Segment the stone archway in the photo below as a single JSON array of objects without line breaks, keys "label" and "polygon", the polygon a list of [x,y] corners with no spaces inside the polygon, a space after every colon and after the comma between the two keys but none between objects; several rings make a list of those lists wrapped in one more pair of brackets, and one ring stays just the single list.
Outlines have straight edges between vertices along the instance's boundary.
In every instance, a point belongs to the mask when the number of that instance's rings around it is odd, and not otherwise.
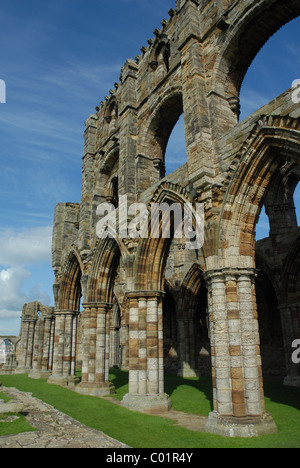
[{"label": "stone archway", "polygon": [[78,393],[96,396],[106,395],[114,392],[113,386],[109,381],[110,355],[110,331],[113,309],[114,283],[117,269],[120,262],[121,253],[118,244],[113,238],[108,237],[99,241],[90,274],[87,295],[87,301],[83,305],[84,309],[83,330],[83,358],[81,383],[75,388]]},{"label": "stone archway", "polygon": [[53,343],[53,361],[52,374],[47,381],[50,383],[64,385],[73,385],[75,381],[76,365],[77,337],[77,331],[78,316],[80,312],[80,306],[82,294],[82,277],[83,265],[79,255],[76,250],[72,249],[67,257],[63,271],[62,277],[57,281],[54,287],[56,295],[56,305],[54,313],[55,327]]}]

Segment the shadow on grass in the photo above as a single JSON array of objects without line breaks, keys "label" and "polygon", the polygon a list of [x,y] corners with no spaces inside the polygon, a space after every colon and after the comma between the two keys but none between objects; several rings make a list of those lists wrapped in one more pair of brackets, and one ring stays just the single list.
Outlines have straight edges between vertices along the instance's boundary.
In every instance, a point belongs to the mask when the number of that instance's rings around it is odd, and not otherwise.
[{"label": "shadow on grass", "polygon": [[[169,374],[165,374],[165,392],[171,397],[173,409],[197,414],[206,415],[213,409],[213,402],[212,383],[210,378],[206,377],[188,379]],[[129,375],[128,371],[113,369],[110,373],[110,379],[115,387],[116,393],[113,398],[121,400],[128,391],[128,381]]]},{"label": "shadow on grass", "polygon": [[300,388],[294,387],[286,386],[280,383],[277,383],[265,381],[264,384],[264,389],[265,397],[269,399],[273,402],[288,406],[293,407],[298,410],[300,410]]},{"label": "shadow on grass", "polygon": [[[211,378],[207,377],[193,378],[185,378],[170,374],[165,374],[165,392],[171,397],[173,408],[178,410],[205,415],[208,415],[213,409],[213,391]],[[265,397],[271,401],[279,404],[293,407],[300,411],[300,388],[289,387],[279,383],[265,381],[264,386]],[[128,391],[128,384],[129,372],[117,369],[112,369],[110,375],[112,381],[116,390],[115,398],[121,400]]]}]

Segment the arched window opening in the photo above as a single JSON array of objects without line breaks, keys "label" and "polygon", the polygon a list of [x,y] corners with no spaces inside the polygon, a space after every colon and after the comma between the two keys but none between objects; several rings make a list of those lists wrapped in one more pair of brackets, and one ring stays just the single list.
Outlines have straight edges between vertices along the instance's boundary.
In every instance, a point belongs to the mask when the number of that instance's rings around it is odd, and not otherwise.
[{"label": "arched window opening", "polygon": [[[183,101],[181,91],[173,91],[164,98],[162,96],[154,110],[147,130],[145,145],[145,155],[150,155],[155,169],[152,178],[152,184],[160,180],[183,164],[183,159],[182,154],[186,154],[184,130],[184,124],[182,116],[183,112]],[[181,146],[182,150],[178,147]]]},{"label": "arched window opening", "polygon": [[268,215],[267,217],[265,206],[263,206],[259,219],[259,220],[256,226],[256,241],[262,240],[263,239],[269,237],[270,231],[270,225]]},{"label": "arched window opening", "polygon": [[114,177],[113,177],[111,181],[110,186],[111,202],[115,205],[116,209],[118,206],[119,195],[118,190],[118,177],[116,176]]},{"label": "arched window opening", "polygon": [[240,120],[243,120],[276,97],[290,88],[294,80],[300,78],[299,67],[299,51],[298,40],[300,25],[300,16],[283,27],[273,36],[269,40],[259,52],[249,68],[242,84],[240,95],[241,113]]},{"label": "arched window opening", "polygon": [[168,141],[167,147],[165,155],[165,159],[166,175],[170,174],[180,167],[186,163],[187,159],[187,155],[185,139],[184,119],[184,115],[182,114],[179,119],[174,128]]},{"label": "arched window opening", "polygon": [[283,182],[270,188],[269,192],[265,198],[265,203],[262,209],[256,228],[256,239],[257,241],[279,234],[289,233],[298,227],[300,212],[300,185],[296,176],[292,174],[291,176],[286,179],[285,184]]}]

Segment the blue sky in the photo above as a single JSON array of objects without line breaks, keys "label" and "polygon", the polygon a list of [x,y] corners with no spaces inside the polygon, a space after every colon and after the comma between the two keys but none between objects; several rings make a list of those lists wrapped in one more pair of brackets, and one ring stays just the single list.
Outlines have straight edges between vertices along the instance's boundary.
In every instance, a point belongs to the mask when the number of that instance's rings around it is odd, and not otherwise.
[{"label": "blue sky", "polygon": [[[0,40],[2,45],[0,59],[0,78],[6,82],[6,104],[0,104],[1,171],[0,177],[0,334],[19,334],[22,304],[36,299],[53,306],[52,287],[54,279],[51,267],[51,239],[54,208],[58,202],[80,202],[84,121],[119,79],[120,70],[127,58],[134,58],[153,36],[153,32],[175,4],[175,0],[119,0],[101,1],[65,0],[46,2],[39,0],[0,0]],[[246,77],[242,92],[243,118],[290,87],[293,80],[300,77],[299,62],[299,20],[295,20],[283,29],[258,56]],[[166,158],[168,173],[186,161],[181,120],[172,135]],[[300,197],[297,190],[296,197],[300,206]]]}]

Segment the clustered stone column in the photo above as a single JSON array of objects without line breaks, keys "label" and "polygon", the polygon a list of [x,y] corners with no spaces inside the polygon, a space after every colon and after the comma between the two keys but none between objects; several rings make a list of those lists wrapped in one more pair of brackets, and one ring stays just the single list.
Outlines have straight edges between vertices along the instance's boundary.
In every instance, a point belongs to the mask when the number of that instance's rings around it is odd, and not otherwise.
[{"label": "clustered stone column", "polygon": [[121,325],[120,334],[120,360],[121,368],[124,369],[128,369],[129,367],[129,352],[128,348],[129,334],[129,328],[127,324],[122,323]]},{"label": "clustered stone column", "polygon": [[119,366],[120,360],[120,327],[119,327],[114,326],[110,328],[110,367],[112,367]]},{"label": "clustered stone column", "polygon": [[30,378],[46,378],[50,376],[52,368],[54,324],[53,308],[42,306],[37,302],[26,304],[23,309],[21,326],[20,341],[18,345],[17,359],[18,365],[15,371],[17,373],[29,373]]},{"label": "clustered stone column", "polygon": [[109,361],[110,339],[110,317],[112,308],[112,304],[104,303],[86,303],[84,307],[83,351],[82,376],[81,382],[76,388],[76,392],[87,395],[102,396],[114,393],[114,387],[109,381]]},{"label": "clustered stone column", "polygon": [[52,362],[52,355],[51,351],[53,343],[53,332],[54,324],[52,316],[46,316],[41,319],[37,321],[37,324],[35,332],[34,349],[34,358],[31,372],[29,373],[29,377],[37,379],[40,378],[49,378],[51,374]]},{"label": "clustered stone column", "polygon": [[21,340],[19,345],[18,360],[18,366],[15,372],[19,374],[25,373],[29,373],[32,368],[33,357],[34,337],[35,327],[37,318],[22,318],[21,329]]},{"label": "clustered stone column", "polygon": [[164,392],[164,373],[163,350],[163,299],[164,293],[160,291],[140,291],[127,294],[129,302],[129,393],[123,398],[122,405],[130,409],[134,409],[138,411],[164,409],[170,409],[170,401],[168,396]]},{"label": "clustered stone column", "polygon": [[268,432],[276,432],[276,427],[271,417],[266,413],[264,401],[260,347],[255,290],[255,271],[251,269],[224,270],[207,272],[206,277],[209,293],[209,307],[211,338],[214,399],[214,411],[210,414],[207,425],[208,431],[227,436],[243,436],[248,437],[264,433],[268,426]]},{"label": "clustered stone column", "polygon": [[61,385],[71,385],[75,383],[76,345],[77,321],[78,311],[60,310],[56,310],[54,314],[55,316],[55,331],[53,355],[53,365],[52,374],[48,380],[49,383]]}]

